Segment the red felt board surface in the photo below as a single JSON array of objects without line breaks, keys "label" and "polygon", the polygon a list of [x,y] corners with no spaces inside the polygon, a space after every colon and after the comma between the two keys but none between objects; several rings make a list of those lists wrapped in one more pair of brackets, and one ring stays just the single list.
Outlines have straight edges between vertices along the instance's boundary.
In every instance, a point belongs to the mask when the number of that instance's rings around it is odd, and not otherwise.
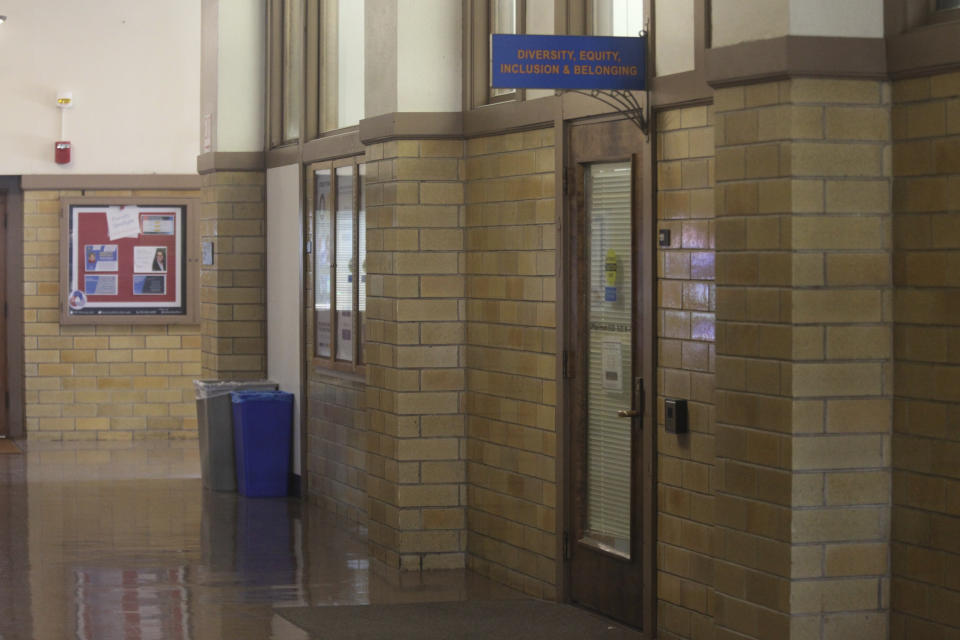
[{"label": "red felt board surface", "polygon": [[[91,210],[76,212],[74,233],[77,239],[77,253],[72,258],[72,269],[77,275],[77,288],[83,290],[86,274],[86,257],[85,246],[90,245],[117,245],[118,271],[89,271],[90,275],[118,275],[117,295],[87,295],[87,306],[95,306],[99,303],[124,303],[134,307],[150,303],[165,303],[171,306],[178,305],[177,297],[180,257],[177,251],[177,234],[182,232],[177,210],[140,212],[141,226],[143,216],[172,215],[177,221],[174,235],[142,234],[136,238],[120,238],[110,241],[106,209],[101,211]],[[143,272],[135,274],[135,247],[166,247],[166,273],[154,272]],[[165,275],[167,292],[163,295],[134,295],[134,275]]]}]

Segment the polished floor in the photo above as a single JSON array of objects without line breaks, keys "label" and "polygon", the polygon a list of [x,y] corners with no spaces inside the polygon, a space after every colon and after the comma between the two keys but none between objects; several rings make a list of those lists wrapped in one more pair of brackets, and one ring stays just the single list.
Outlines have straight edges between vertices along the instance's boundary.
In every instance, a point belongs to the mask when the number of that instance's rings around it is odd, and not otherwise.
[{"label": "polished floor", "polygon": [[330,635],[305,631],[279,614],[286,607],[385,604],[522,598],[520,594],[465,571],[386,575],[370,565],[364,538],[327,520],[320,511],[294,499],[245,499],[234,494],[213,492],[202,489],[196,441],[151,443],[29,443],[24,454],[0,456],[0,640],[248,640],[308,640]]},{"label": "polished floor", "polygon": [[294,499],[244,499],[236,495],[202,490],[196,442],[188,442],[97,445],[79,444],[38,444],[26,446],[26,454],[0,456],[0,628],[1,640],[128,639],[249,639],[306,640],[310,636],[275,613],[284,606],[396,603],[516,596],[512,592],[464,571],[404,576],[402,582],[372,573],[363,539],[324,520],[320,512]]}]

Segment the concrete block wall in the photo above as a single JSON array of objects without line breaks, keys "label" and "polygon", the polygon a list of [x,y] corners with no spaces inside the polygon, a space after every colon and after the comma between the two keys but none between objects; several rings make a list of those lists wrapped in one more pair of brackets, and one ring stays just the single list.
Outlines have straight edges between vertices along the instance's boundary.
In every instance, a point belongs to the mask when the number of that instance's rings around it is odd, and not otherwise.
[{"label": "concrete block wall", "polygon": [[465,387],[465,326],[464,179],[463,140],[400,140],[368,146],[366,154],[367,188],[367,315],[365,339],[367,429],[366,485],[368,496],[368,535],[373,556],[390,568],[405,570],[460,568],[465,565],[466,444],[463,394]]},{"label": "concrete block wall", "polygon": [[960,318],[960,72],[894,82],[893,91],[894,242],[896,395],[893,446],[893,490],[891,638],[900,639],[960,637]]},{"label": "concrete block wall", "polygon": [[61,198],[100,195],[107,197],[168,196],[196,199],[200,194],[193,191],[85,191],[24,191],[24,314],[25,410],[27,438],[33,440],[127,440],[153,438],[195,438],[197,434],[193,380],[200,376],[200,328],[189,325],[60,325],[60,228]]},{"label": "concrete block wall", "polygon": [[890,439],[892,398],[892,321],[889,87],[882,82],[799,78],[787,81],[721,89],[716,92],[717,300],[717,530],[715,572],[717,638],[822,638],[883,637],[887,634]]},{"label": "concrete block wall", "polygon": [[658,633],[664,640],[707,637],[713,626],[713,537],[715,474],[714,435],[715,308],[714,135],[712,106],[698,106],[661,112],[657,116],[657,227],[671,233],[670,247],[658,249],[657,347],[658,351],[658,408],[662,408],[664,397],[688,399],[690,433],[683,436],[667,434],[663,428],[663,411],[659,411],[658,452]]},{"label": "concrete block wall", "polygon": [[214,265],[202,265],[200,271],[200,309],[202,338],[202,374],[205,379],[261,379],[266,375],[265,311],[265,173],[261,171],[220,171],[203,175],[199,231],[200,241],[214,243]]},{"label": "concrete block wall", "polygon": [[557,591],[556,462],[557,417],[556,410],[557,378],[556,336],[557,324],[557,225],[555,199],[555,130],[547,129],[470,139],[466,148],[466,370],[468,567],[537,597],[554,598]]}]

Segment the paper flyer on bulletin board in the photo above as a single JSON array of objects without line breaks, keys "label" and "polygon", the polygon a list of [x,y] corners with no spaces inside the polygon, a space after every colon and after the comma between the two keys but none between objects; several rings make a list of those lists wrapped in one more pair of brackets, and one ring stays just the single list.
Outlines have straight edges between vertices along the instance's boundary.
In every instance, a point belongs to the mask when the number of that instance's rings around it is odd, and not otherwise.
[{"label": "paper flyer on bulletin board", "polygon": [[115,316],[184,315],[186,311],[186,205],[159,206],[70,204],[68,208],[68,259],[66,313],[70,316]]}]

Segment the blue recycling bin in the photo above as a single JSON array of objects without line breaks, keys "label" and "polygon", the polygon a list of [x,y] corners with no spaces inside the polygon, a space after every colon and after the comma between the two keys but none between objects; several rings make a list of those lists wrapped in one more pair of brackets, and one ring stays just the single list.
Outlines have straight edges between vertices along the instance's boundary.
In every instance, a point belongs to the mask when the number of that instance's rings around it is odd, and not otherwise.
[{"label": "blue recycling bin", "polygon": [[286,497],[290,468],[292,436],[293,394],[280,391],[239,391],[231,393],[232,400],[237,486],[238,492],[247,497]]}]

